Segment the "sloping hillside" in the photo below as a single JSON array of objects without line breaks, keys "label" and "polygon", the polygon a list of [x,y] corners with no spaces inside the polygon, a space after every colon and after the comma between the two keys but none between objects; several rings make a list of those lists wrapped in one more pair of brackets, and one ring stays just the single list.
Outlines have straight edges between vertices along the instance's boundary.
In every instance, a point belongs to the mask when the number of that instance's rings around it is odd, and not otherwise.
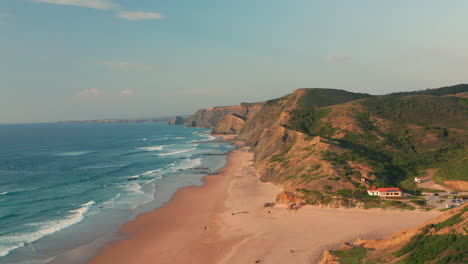
[{"label": "sloping hillside", "polygon": [[463,190],[468,182],[466,141],[468,125],[468,103],[464,94],[468,93],[468,85],[457,86],[381,96],[375,96],[332,89],[299,89],[288,95],[260,104],[243,104],[239,106],[202,109],[188,120],[189,125],[215,128],[216,133],[236,133],[254,152],[255,166],[262,180],[281,185],[287,191],[311,203],[328,204],[337,199],[352,206],[362,203],[376,203],[366,195],[365,189],[372,185],[403,188],[405,192],[418,193],[418,189],[410,180],[415,176],[419,176],[422,170],[432,169],[436,172],[434,179],[439,183]]},{"label": "sloping hillside", "polygon": [[468,263],[468,256],[465,251],[468,247],[468,204],[448,211],[434,219],[429,221],[418,227],[401,231],[383,240],[364,240],[358,239],[352,245],[348,244],[343,246],[340,250],[334,251],[326,251],[323,260],[320,264],[336,264],[345,263],[362,264],[366,263],[381,264],[389,264],[393,263],[404,264],[449,264]]},{"label": "sloping hillside", "polygon": [[[385,96],[373,97],[361,94],[354,94],[337,90],[301,89],[288,96],[267,102],[254,118],[247,121],[239,134],[239,138],[244,140],[254,149],[256,165],[264,180],[282,184],[290,189],[305,188],[309,190],[330,192],[345,189],[355,190],[360,187],[366,187],[371,183],[378,186],[399,186],[411,191],[407,184],[400,183],[417,175],[422,168],[439,168],[437,176],[443,180],[468,180],[465,166],[468,117],[467,107],[464,98],[432,95]],[[367,178],[367,184],[360,184],[361,177]],[[311,142],[322,142],[319,146]],[[327,102],[326,97],[334,99]],[[456,166],[446,166],[452,163]],[[324,98],[322,92],[327,94]]]}]

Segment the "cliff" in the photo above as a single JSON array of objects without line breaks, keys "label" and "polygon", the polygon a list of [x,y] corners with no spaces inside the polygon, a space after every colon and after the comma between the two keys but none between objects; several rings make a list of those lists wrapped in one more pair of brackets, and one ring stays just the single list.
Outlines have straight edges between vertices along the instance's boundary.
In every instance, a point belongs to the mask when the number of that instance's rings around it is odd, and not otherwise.
[{"label": "cliff", "polygon": [[235,134],[253,150],[256,171],[261,175],[261,180],[281,185],[286,192],[291,193],[310,204],[319,204],[323,206],[381,206],[381,201],[369,198],[364,190],[371,185],[402,188],[406,192],[417,194],[422,191],[410,180],[426,168],[438,169],[433,179],[440,184],[445,184],[455,189],[465,190],[468,174],[466,160],[467,153],[465,145],[467,141],[468,115],[466,94],[468,85],[459,86],[382,96],[376,96],[333,89],[299,89],[288,95],[259,104],[243,104],[236,106],[203,109],[187,120],[189,125],[214,128],[213,132]]},{"label": "cliff", "polygon": [[232,114],[246,119],[250,118],[256,114],[261,107],[263,103],[243,103],[236,106],[217,107],[202,109],[198,110],[194,115],[190,117],[186,120],[185,124],[190,127],[196,127],[213,128],[226,116]]},{"label": "cliff", "polygon": [[185,124],[185,118],[184,118],[180,116],[176,116],[169,121],[168,122],[169,125],[181,125]]},{"label": "cliff", "polygon": [[[239,138],[245,141],[254,150],[256,167],[263,180],[281,184],[287,191],[304,188],[310,191],[320,191],[325,197],[327,192],[337,195],[343,190],[353,191],[347,198],[357,198],[362,195],[355,192],[372,184],[379,186],[398,186],[409,192],[418,188],[406,179],[416,176],[421,169],[429,166],[439,169],[434,179],[441,183],[456,185],[456,189],[465,190],[467,181],[466,150],[468,119],[466,98],[459,96],[461,87],[457,87],[455,96],[447,96],[446,91],[441,95],[414,94],[398,96],[372,96],[331,89],[300,89],[287,96],[267,102],[254,117],[246,121],[239,134]],[[436,94],[437,90],[431,89],[430,94]],[[365,183],[360,182],[361,177],[365,179]]]},{"label": "cliff", "polygon": [[246,117],[241,116],[234,114],[228,114],[219,121],[216,125],[213,130],[213,133],[220,134],[237,134],[245,123]]}]

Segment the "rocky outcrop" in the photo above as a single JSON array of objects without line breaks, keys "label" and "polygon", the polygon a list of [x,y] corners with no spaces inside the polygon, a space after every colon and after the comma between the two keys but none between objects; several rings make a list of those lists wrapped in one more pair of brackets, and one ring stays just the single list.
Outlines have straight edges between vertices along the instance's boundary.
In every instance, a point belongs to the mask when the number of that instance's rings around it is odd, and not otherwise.
[{"label": "rocky outcrop", "polygon": [[217,107],[202,109],[198,110],[194,115],[190,117],[186,120],[185,124],[190,127],[194,127],[215,128],[222,119],[228,115],[233,114],[237,116],[242,117],[248,119],[252,117],[259,111],[263,104],[264,103],[243,103],[236,106]]},{"label": "rocky outcrop", "polygon": [[175,116],[175,117],[171,119],[168,123],[170,125],[181,125],[185,124],[185,118],[184,118],[180,116]]},{"label": "rocky outcrop", "polygon": [[339,258],[331,254],[329,250],[326,250],[324,253],[323,257],[320,263],[321,264],[340,264],[339,259]]},{"label": "rocky outcrop", "polygon": [[213,130],[213,133],[220,134],[237,134],[240,130],[244,124],[246,119],[245,117],[234,114],[229,114],[219,121],[218,123]]},{"label": "rocky outcrop", "polygon": [[249,145],[255,148],[264,130],[268,129],[276,125],[282,125],[288,121],[289,113],[292,109],[294,109],[299,99],[303,93],[303,88],[295,91],[291,94],[277,99],[268,101],[258,112],[256,115],[248,119],[243,127],[239,133],[239,138],[245,141],[247,145]]},{"label": "rocky outcrop", "polygon": [[303,195],[297,192],[288,191],[284,191],[279,194],[278,193],[277,200],[276,198],[277,203],[288,204],[292,203],[301,204],[304,202]]}]

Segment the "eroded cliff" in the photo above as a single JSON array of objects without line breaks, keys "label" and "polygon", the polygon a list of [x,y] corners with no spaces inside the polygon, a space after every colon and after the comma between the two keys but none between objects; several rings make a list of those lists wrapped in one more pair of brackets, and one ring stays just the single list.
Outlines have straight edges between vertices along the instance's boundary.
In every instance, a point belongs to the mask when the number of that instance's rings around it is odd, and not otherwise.
[{"label": "eroded cliff", "polygon": [[194,115],[188,118],[185,122],[187,126],[192,127],[197,127],[212,128],[216,127],[221,120],[228,115],[233,114],[237,116],[242,117],[246,119],[250,118],[256,114],[261,107],[263,103],[244,103],[235,106],[217,107],[202,109],[198,110]]},{"label": "eroded cliff", "polygon": [[237,115],[235,114],[229,114],[224,117],[224,118],[220,120],[214,128],[212,133],[219,134],[237,134],[243,126],[245,123],[246,117]]},{"label": "eroded cliff", "polygon": [[312,204],[333,204],[337,201],[344,202],[351,207],[370,203],[377,207],[377,201],[369,199],[364,190],[371,185],[384,186],[394,186],[417,193],[418,188],[407,181],[418,174],[418,168],[433,166],[439,168],[436,180],[454,183],[461,189],[467,181],[465,143],[467,139],[468,116],[466,98],[462,96],[450,96],[450,93],[463,94],[468,85],[452,88],[445,88],[386,96],[376,96],[333,89],[299,89],[288,95],[260,104],[242,104],[238,106],[220,107],[199,110],[196,114],[187,120],[189,125],[214,128],[214,133],[227,133],[238,134],[238,139],[245,141],[254,153],[255,166],[263,181],[272,182],[282,186],[284,190]]}]

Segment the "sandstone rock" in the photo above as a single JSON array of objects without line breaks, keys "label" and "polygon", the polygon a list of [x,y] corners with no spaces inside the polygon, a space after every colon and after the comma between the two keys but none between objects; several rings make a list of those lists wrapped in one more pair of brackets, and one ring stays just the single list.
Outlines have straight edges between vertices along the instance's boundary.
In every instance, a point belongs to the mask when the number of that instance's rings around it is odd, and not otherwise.
[{"label": "sandstone rock", "polygon": [[301,204],[303,203],[303,199],[301,194],[299,193],[288,191],[282,191],[277,197],[277,203],[289,204],[292,203]]},{"label": "sandstone rock", "polygon": [[170,125],[183,125],[185,122],[185,118],[184,118],[180,116],[175,116],[175,117],[171,119],[168,123]]},{"label": "sandstone rock", "polygon": [[247,118],[247,119],[253,117],[262,107],[263,103],[244,103],[235,106],[217,107],[202,109],[198,110],[194,115],[188,118],[185,122],[186,125],[190,127],[197,127],[214,128],[224,117],[228,115],[233,114]]},{"label": "sandstone rock", "polygon": [[339,264],[340,262],[338,260],[339,258],[332,255],[329,250],[326,250],[324,253],[324,255],[322,261],[321,260],[320,264]]},{"label": "sandstone rock", "polygon": [[218,123],[214,129],[213,132],[219,134],[237,134],[245,123],[245,117],[234,114],[228,114],[221,120]]}]

